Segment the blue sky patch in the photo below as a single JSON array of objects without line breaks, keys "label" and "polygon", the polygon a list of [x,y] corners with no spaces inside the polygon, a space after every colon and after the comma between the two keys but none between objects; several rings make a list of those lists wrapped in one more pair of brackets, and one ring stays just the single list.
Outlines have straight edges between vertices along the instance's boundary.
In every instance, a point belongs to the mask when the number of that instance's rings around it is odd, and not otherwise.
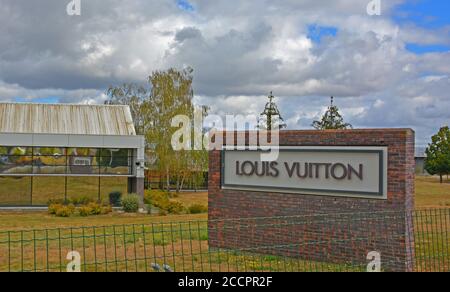
[{"label": "blue sky patch", "polygon": [[413,23],[418,26],[425,28],[432,29],[439,28],[450,25],[450,1],[446,0],[417,0],[413,1],[408,1],[396,7],[394,14],[394,20],[399,23]]},{"label": "blue sky patch", "polygon": [[413,53],[418,54],[434,53],[449,52],[450,50],[450,46],[440,45],[422,45],[411,43],[407,43],[405,47],[406,49],[407,50]]},{"label": "blue sky patch", "polygon": [[195,10],[194,7],[189,1],[185,0],[177,0],[177,5],[180,9],[191,12]]},{"label": "blue sky patch", "polygon": [[29,99],[21,97],[16,97],[15,99],[14,97],[14,102],[25,103],[37,103],[54,104],[59,103],[59,98],[57,97],[46,97],[31,99]]},{"label": "blue sky patch", "polygon": [[308,32],[307,37],[316,43],[320,43],[323,37],[333,37],[337,35],[338,30],[336,27],[332,27],[320,26],[316,24],[313,24],[308,26]]}]

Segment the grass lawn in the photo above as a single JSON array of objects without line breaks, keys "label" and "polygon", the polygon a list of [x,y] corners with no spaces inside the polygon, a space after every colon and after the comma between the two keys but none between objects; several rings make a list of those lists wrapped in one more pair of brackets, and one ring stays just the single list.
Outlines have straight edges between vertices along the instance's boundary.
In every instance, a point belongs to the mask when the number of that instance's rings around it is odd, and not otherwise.
[{"label": "grass lawn", "polygon": [[203,220],[207,220],[207,214],[189,215],[149,216],[150,215],[132,214],[120,214],[116,213],[108,215],[84,217],[59,218],[52,215],[48,215],[47,212],[0,212],[0,231],[9,231],[25,229],[40,229],[74,227],[79,227],[121,225],[142,224],[147,224],[165,222],[181,222]]},{"label": "grass lawn", "polygon": [[[0,230],[37,229],[61,227],[97,226],[131,224],[141,224],[163,222],[176,222],[206,220],[208,214],[190,215],[179,215],[157,216],[126,214],[115,214],[85,218],[81,217],[63,218],[58,218],[49,215],[45,212],[10,212],[4,211],[0,213]],[[443,184],[439,184],[439,178],[435,177],[417,177],[416,182],[416,208],[420,209],[427,208],[443,208],[450,207],[450,180]],[[198,204],[207,205],[208,201],[207,192],[182,192],[178,198],[172,199],[182,203],[187,207],[193,204]]]},{"label": "grass lawn", "polygon": [[450,180],[444,181],[444,183],[440,185],[439,177],[422,177],[418,176],[416,179],[416,208],[443,208],[450,207]]},{"label": "grass lawn", "polygon": [[[0,271],[29,271],[64,270],[67,263],[65,256],[69,251],[76,250],[82,253],[84,271],[149,271],[151,263],[167,264],[179,271],[334,271],[363,271],[366,267],[353,264],[339,264],[319,263],[297,259],[267,255],[260,251],[236,251],[209,249],[207,214],[156,216],[132,214],[114,214],[84,218],[83,217],[59,218],[49,215],[45,212],[0,212]],[[450,217],[438,217],[417,218],[418,229],[416,245],[417,270],[448,270],[448,254],[444,253],[449,242],[442,223]],[[441,208],[450,207],[450,182],[441,185],[436,177],[418,177],[416,185],[416,208]],[[207,205],[207,192],[182,193],[175,199],[187,206],[194,204]],[[61,228],[53,230],[14,232],[15,230],[52,229]],[[443,266],[435,267],[436,262]],[[198,221],[191,224],[187,221]]]},{"label": "grass lawn", "polygon": [[[91,226],[101,226],[139,224],[146,224],[164,222],[179,222],[205,220],[207,219],[207,214],[203,214],[193,215],[189,214],[183,215],[154,216],[142,214],[124,214],[114,213],[109,215],[86,217],[82,217],[60,218],[50,215],[43,211],[24,211],[20,212],[12,211],[0,211],[0,231],[5,230],[9,231],[25,229],[37,229]],[[178,198],[173,199],[182,203],[187,207],[193,204],[199,203],[207,206],[207,193],[202,192],[191,193],[188,192],[180,194]]]},{"label": "grass lawn", "polygon": [[206,206],[208,205],[208,193],[206,192],[189,192],[185,193],[180,193],[180,194],[177,198],[173,198],[173,200],[181,202],[183,205],[188,207],[191,205],[196,204],[200,204]]}]

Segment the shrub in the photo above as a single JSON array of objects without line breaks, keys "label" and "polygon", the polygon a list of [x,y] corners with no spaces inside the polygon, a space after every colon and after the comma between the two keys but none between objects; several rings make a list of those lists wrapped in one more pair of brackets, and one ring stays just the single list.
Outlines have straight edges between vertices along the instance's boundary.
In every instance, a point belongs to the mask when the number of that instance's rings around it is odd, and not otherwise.
[{"label": "shrub", "polygon": [[65,205],[61,204],[53,203],[54,204],[49,204],[48,209],[48,213],[52,215],[56,215],[57,211],[62,207]]},{"label": "shrub", "polygon": [[145,195],[145,204],[149,204],[161,209],[166,209],[169,202],[169,195],[167,192],[158,190],[150,190],[152,191],[147,191]]},{"label": "shrub", "polygon": [[205,206],[201,204],[192,204],[188,209],[189,213],[192,214],[197,214],[206,213],[208,210],[209,209]]},{"label": "shrub", "polygon": [[58,217],[69,217],[73,215],[75,211],[75,207],[72,205],[68,205],[66,206],[62,206],[57,209],[55,215]]},{"label": "shrub", "polygon": [[168,192],[160,190],[147,190],[145,193],[145,195],[144,200],[145,204],[150,204],[156,206],[154,203],[156,203],[160,201],[168,200],[169,199],[169,195]]},{"label": "shrub", "polygon": [[185,212],[185,208],[182,203],[175,201],[169,201],[168,206],[167,204],[167,209],[166,209],[169,214],[177,214],[175,215],[181,214]]},{"label": "shrub", "polygon": [[[83,217],[98,215],[103,215],[111,213],[113,211],[111,205],[101,205],[94,202],[90,202],[90,203],[82,205],[77,206],[77,207],[73,204],[68,205],[62,204],[53,204],[49,205],[48,209],[48,213],[52,215],[56,215],[58,217],[69,217],[76,214]],[[84,200],[79,200],[82,201]]]},{"label": "shrub", "polygon": [[134,194],[130,194],[128,195],[122,199],[122,202],[121,202],[123,210],[128,213],[136,213],[139,209],[139,202],[140,200],[138,195]]},{"label": "shrub", "polygon": [[158,203],[158,204],[154,206],[158,208],[162,211],[165,211],[160,213],[178,214],[182,214],[185,210],[185,208],[182,203],[176,201],[172,201],[168,200],[166,201],[162,201]]},{"label": "shrub", "polygon": [[115,192],[111,192],[109,195],[109,202],[111,206],[116,207],[120,207],[121,205],[121,201],[122,193],[117,191]]},{"label": "shrub", "polygon": [[85,217],[90,216],[91,212],[91,208],[87,206],[82,206],[78,208],[79,215],[83,217]]},{"label": "shrub", "polygon": [[185,208],[181,202],[171,200],[170,198],[175,197],[174,195],[165,191],[157,190],[146,191],[145,198],[145,203],[150,204],[156,208],[160,209],[160,215],[166,215],[167,213],[174,214],[181,214],[185,212]]},{"label": "shrub", "polygon": [[90,215],[100,215],[102,212],[102,206],[100,204],[96,203],[90,203],[86,206],[90,209]]},{"label": "shrub", "polygon": [[159,215],[162,216],[167,216],[168,214],[169,213],[165,210],[161,209],[159,211]]}]

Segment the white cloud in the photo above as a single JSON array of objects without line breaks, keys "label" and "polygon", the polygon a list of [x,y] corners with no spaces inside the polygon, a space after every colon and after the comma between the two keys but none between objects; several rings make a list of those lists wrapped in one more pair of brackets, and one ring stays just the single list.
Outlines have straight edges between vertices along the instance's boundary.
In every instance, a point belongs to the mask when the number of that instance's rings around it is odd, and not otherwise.
[{"label": "white cloud", "polygon": [[[417,27],[412,24],[400,25],[392,20],[392,8],[404,0],[383,1],[383,17],[370,17],[365,13],[368,1],[354,0],[320,1],[316,0],[288,0],[280,1],[258,0],[239,1],[219,0],[191,0],[194,11],[181,10],[174,0],[109,0],[107,6],[103,0],[83,1],[82,17],[68,17],[65,12],[65,1],[53,0],[28,1],[20,0],[2,0],[0,11],[0,101],[13,100],[17,97],[31,99],[58,95],[62,102],[102,103],[105,99],[104,91],[110,85],[126,82],[144,82],[152,71],[172,66],[180,68],[190,65],[194,68],[196,102],[210,104],[214,113],[260,114],[268,92],[273,90],[279,98],[280,108],[291,128],[309,128],[312,121],[328,103],[328,96],[334,95],[347,120],[361,127],[409,126],[418,129],[419,140],[423,142],[432,131],[449,120],[450,53],[413,54],[405,49],[405,43],[412,42],[422,44],[450,44],[450,38],[445,28],[432,30]],[[337,36],[324,38],[318,43],[308,39],[308,26],[313,24],[337,28]]]},{"label": "white cloud", "polygon": [[104,103],[106,99],[105,93],[100,90],[92,89],[79,89],[75,90],[53,89],[28,89],[16,84],[9,84],[5,83],[0,80],[0,102],[13,102],[17,99],[29,101],[32,101],[36,99],[44,99],[50,97],[57,97],[60,102],[71,103]]}]

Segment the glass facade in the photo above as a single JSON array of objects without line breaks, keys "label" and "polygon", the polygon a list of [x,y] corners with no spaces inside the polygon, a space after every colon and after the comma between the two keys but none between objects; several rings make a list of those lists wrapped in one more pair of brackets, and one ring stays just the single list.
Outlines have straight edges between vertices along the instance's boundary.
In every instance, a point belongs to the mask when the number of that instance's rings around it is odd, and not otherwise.
[{"label": "glass facade", "polygon": [[101,177],[100,184],[100,200],[103,202],[108,202],[109,200],[109,194],[112,192],[120,191],[123,195],[124,194],[128,193],[128,178],[124,177]]},{"label": "glass facade", "polygon": [[109,192],[118,191],[126,194],[128,190],[128,177],[132,175],[132,160],[133,151],[128,149],[82,148],[23,147],[15,147],[0,147],[0,206],[46,206],[49,200],[60,200],[82,198],[89,198],[100,201],[108,201]]},{"label": "glass facade", "polygon": [[31,147],[0,147],[0,175],[28,175],[32,174],[45,175],[98,175],[129,176],[132,172],[132,150],[128,149],[79,148],[53,148]]},{"label": "glass facade", "polygon": [[87,177],[67,177],[67,199],[71,200],[79,198],[88,198],[92,200],[100,200],[99,188],[100,186],[99,177],[85,176]]},{"label": "glass facade", "polygon": [[32,205],[38,205],[36,206],[46,205],[51,200],[65,200],[65,177],[48,176],[50,177],[42,176],[32,177],[32,192],[30,195],[32,199]]},{"label": "glass facade", "polygon": [[66,151],[64,148],[34,148],[32,157],[33,165],[33,174],[66,174],[66,166],[67,162]]},{"label": "glass facade", "polygon": [[25,206],[32,205],[31,196],[31,177],[21,177],[12,176],[8,177],[0,177],[0,206]]}]

